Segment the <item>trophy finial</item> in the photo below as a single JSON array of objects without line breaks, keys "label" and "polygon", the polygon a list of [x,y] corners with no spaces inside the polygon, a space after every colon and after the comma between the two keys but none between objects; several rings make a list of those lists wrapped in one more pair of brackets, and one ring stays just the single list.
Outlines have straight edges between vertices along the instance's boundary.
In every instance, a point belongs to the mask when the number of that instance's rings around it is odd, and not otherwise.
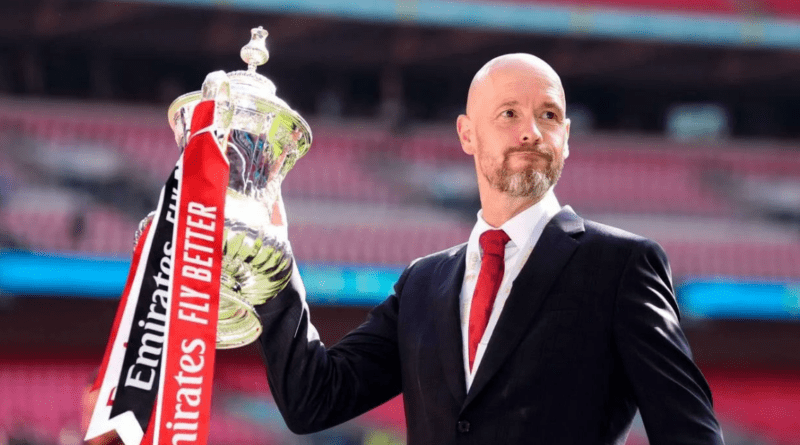
[{"label": "trophy finial", "polygon": [[255,72],[257,66],[263,65],[269,58],[269,53],[266,48],[265,41],[268,33],[261,25],[260,27],[251,29],[251,41],[241,49],[240,54],[243,61],[248,64],[248,71]]}]

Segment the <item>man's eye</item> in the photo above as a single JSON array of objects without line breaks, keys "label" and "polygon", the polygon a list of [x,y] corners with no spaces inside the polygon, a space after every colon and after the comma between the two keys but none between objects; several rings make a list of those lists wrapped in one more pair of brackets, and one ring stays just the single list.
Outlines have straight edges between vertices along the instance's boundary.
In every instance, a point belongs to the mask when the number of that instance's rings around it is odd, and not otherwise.
[{"label": "man's eye", "polygon": [[501,117],[512,118],[516,116],[516,113],[513,111],[515,110],[506,110],[501,113]]},{"label": "man's eye", "polygon": [[556,119],[557,117],[556,113],[551,111],[547,111],[543,113],[542,117],[549,120]]}]

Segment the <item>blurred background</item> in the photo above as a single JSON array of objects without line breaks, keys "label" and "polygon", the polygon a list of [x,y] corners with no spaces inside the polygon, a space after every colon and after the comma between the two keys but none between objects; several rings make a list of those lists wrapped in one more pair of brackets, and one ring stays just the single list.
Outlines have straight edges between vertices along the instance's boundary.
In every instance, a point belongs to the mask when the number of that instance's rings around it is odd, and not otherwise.
[{"label": "blurred background", "polygon": [[[473,75],[488,59],[509,52],[530,52],[548,61],[562,76],[572,123],[571,154],[555,194],[585,217],[651,237],[664,246],[670,258],[685,329],[697,361],[709,380],[728,445],[800,444],[800,2],[793,0],[516,0],[316,0],[300,3],[272,0],[4,0],[0,5],[0,444],[81,444],[80,402],[99,365],[129,266],[133,234],[139,220],[156,206],[158,193],[179,154],[167,122],[167,105],[179,95],[199,89],[207,72],[245,69],[238,55],[254,26],[266,27],[271,60],[259,70],[277,84],[278,94],[309,121],[315,135],[311,151],[292,169],[283,185],[292,243],[311,298],[311,315],[328,345],[361,322],[369,308],[384,299],[402,268],[416,257],[466,241],[479,207],[472,160],[461,151],[454,128]],[[398,398],[352,422],[324,433],[301,437],[289,433],[272,403],[258,352],[250,347],[218,353],[210,444],[402,444],[404,439],[402,400]],[[638,420],[627,444],[648,443]]]}]

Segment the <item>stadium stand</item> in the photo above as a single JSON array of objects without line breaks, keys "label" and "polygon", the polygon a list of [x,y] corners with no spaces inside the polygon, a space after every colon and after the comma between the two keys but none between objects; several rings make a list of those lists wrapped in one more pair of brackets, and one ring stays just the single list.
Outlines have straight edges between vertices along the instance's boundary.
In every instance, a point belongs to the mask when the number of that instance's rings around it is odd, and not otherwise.
[{"label": "stadium stand", "polygon": [[746,425],[752,436],[750,440],[755,441],[758,435],[767,436],[777,443],[788,444],[797,443],[800,426],[800,418],[796,415],[800,410],[800,384],[795,373],[783,371],[765,370],[751,370],[710,369],[705,372],[714,392],[715,408],[730,421],[734,421],[742,425]]},{"label": "stadium stand", "polygon": [[[0,367],[0,434],[12,435],[16,440],[37,436],[43,444],[66,434],[78,435],[76,421],[79,417],[79,400],[96,368],[95,364],[78,362],[68,364],[53,362],[11,362]],[[723,423],[735,423],[747,425],[751,432],[747,433],[735,428],[727,438],[730,443],[750,443],[767,438],[781,444],[794,444],[799,425],[795,414],[800,407],[800,386],[792,373],[763,370],[732,371],[712,368],[705,372],[714,393],[715,405]],[[292,439],[270,429],[270,423],[278,420],[276,408],[270,401],[263,367],[228,363],[218,367],[215,383],[210,444],[283,444]],[[358,421],[369,427],[397,431],[403,429],[402,398],[396,398],[377,409],[361,417]],[[642,425],[637,423],[627,444],[631,445],[646,443]],[[295,438],[290,443],[317,443],[311,439],[307,442]],[[263,397],[252,403],[254,396]],[[26,418],[35,422],[25,423]],[[244,408],[249,403],[257,404]]]},{"label": "stadium stand", "polygon": [[[743,144],[713,145],[671,143],[653,138],[623,138],[594,135],[590,138],[573,140],[573,153],[558,191],[565,199],[589,209],[596,208],[627,212],[684,212],[700,214],[730,214],[734,203],[713,185],[714,175],[789,177],[795,179],[800,177],[800,161],[791,157],[787,159],[780,150],[770,149],[754,152]],[[287,196],[380,202],[408,201],[399,188],[388,185],[387,179],[376,176],[381,170],[381,163],[401,162],[439,167],[452,163],[468,165],[470,161],[461,151],[454,136],[450,133],[434,137],[424,135],[398,136],[373,132],[370,138],[361,137],[346,124],[336,128],[316,129],[317,135],[311,151],[287,177],[284,189]],[[166,176],[178,153],[171,133],[163,122],[156,126],[144,126],[135,122],[154,113],[145,113],[133,122],[121,117],[98,121],[95,115],[117,116],[119,109],[111,109],[106,114],[93,109],[76,110],[67,117],[55,118],[46,115],[54,108],[48,104],[21,113],[10,108],[0,110],[0,118],[6,128],[13,128],[35,146],[55,147],[63,153],[73,153],[87,145],[121,154],[127,166],[130,161],[141,167],[151,182]],[[127,109],[123,117],[132,113]]]},{"label": "stadium stand", "polygon": [[406,265],[417,258],[461,243],[468,239],[471,228],[465,225],[458,227],[427,227],[419,228],[355,226],[343,227],[326,227],[322,225],[302,225],[290,228],[293,248],[298,258],[307,261],[402,265]]},{"label": "stadium stand", "polygon": [[[365,204],[382,209],[419,208],[416,226],[397,225],[395,216],[369,216],[378,219],[346,224],[332,222],[330,206],[327,214],[313,213],[292,219],[291,229],[295,251],[305,261],[403,265],[422,255],[462,242],[469,235],[472,213],[461,219],[444,219],[425,209],[425,202],[436,202],[431,183],[445,180],[436,173],[451,167],[471,172],[471,159],[464,155],[454,135],[446,130],[396,134],[362,123],[321,124],[311,150],[287,176],[283,188],[292,218],[292,205],[321,200],[339,204],[331,211],[347,215]],[[13,140],[6,130],[6,143],[0,153],[0,170],[5,183],[14,185],[0,210],[0,228],[20,244],[32,248],[104,254],[128,255],[139,215],[132,215],[126,204],[100,198],[110,190],[97,184],[88,188],[93,198],[85,198],[86,189],[54,184],[42,189],[43,177],[29,175],[29,159],[13,151],[20,146],[60,151],[62,156],[103,154],[118,155],[122,165],[138,165],[138,180],[151,184],[155,190],[179,152],[165,122],[157,123],[155,111],[79,106],[70,115],[50,115],[63,104],[33,104],[0,108],[0,121],[16,132]],[[556,191],[560,200],[587,214],[686,215],[691,218],[711,217],[732,222],[751,214],[730,183],[755,178],[800,181],[800,158],[786,155],[786,147],[733,142],[685,143],[650,137],[596,135],[572,138],[572,154]],[[760,241],[756,232],[749,239],[733,241],[680,242],[672,236],[655,234],[669,252],[676,276],[763,276],[771,278],[800,277],[799,241],[779,243]],[[430,176],[421,178],[422,190],[411,187],[413,170],[421,170]],[[86,145],[94,150],[84,154]]]},{"label": "stadium stand", "polygon": [[[73,364],[66,366],[55,364],[29,363],[4,364],[0,377],[0,419],[36,419],[36,428],[41,430],[32,433],[52,437],[58,437],[65,434],[65,430],[78,428],[74,421],[80,417],[80,407],[78,402],[87,385],[96,365]],[[265,428],[221,412],[212,419],[212,440],[216,443],[238,444],[243,443],[255,443],[276,444],[281,443]],[[0,424],[0,429],[16,435],[25,436],[24,426],[13,422],[9,424]],[[79,436],[79,432],[73,431]]]},{"label": "stadium stand", "polygon": [[77,208],[73,211],[55,211],[45,207],[20,209],[0,209],[0,226],[20,243],[34,250],[72,251],[93,254],[107,254],[129,256],[133,245],[133,237],[137,224],[117,210],[94,204],[91,208]]}]

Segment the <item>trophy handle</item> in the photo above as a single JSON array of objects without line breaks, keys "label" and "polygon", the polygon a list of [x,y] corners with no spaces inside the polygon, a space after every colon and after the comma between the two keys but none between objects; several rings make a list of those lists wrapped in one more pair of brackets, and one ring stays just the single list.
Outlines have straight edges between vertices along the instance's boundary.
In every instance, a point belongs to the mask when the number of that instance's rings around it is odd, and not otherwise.
[{"label": "trophy handle", "polygon": [[230,131],[233,118],[233,108],[231,105],[231,92],[230,79],[225,71],[220,70],[208,74],[203,83],[201,90],[202,100],[213,100],[216,104],[216,112],[214,118],[213,128],[216,132],[222,145],[227,139]]},{"label": "trophy handle", "polygon": [[133,242],[133,246],[134,250],[138,244],[139,240],[144,232],[150,225],[155,216],[156,211],[152,211],[147,215],[140,221],[138,226],[134,234]]}]

